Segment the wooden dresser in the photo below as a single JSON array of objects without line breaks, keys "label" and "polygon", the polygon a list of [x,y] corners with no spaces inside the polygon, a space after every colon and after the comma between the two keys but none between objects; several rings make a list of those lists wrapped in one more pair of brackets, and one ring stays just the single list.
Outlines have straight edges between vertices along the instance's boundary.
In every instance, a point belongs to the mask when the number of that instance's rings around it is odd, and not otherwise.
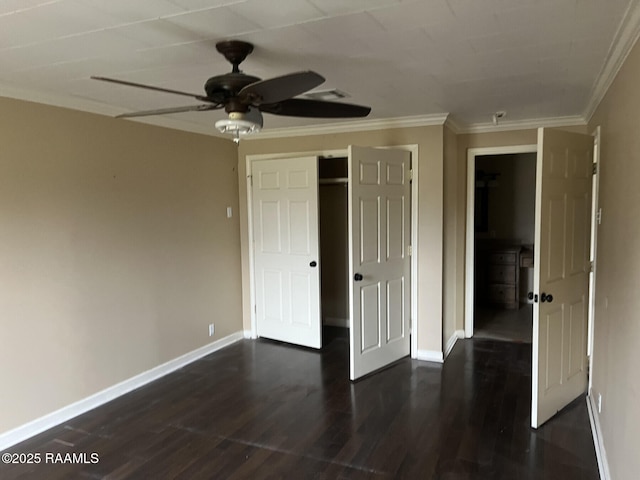
[{"label": "wooden dresser", "polygon": [[520,279],[520,258],[521,246],[514,246],[496,245],[479,251],[481,266],[478,279],[481,283],[478,291],[484,298],[483,303],[508,309],[519,309]]}]

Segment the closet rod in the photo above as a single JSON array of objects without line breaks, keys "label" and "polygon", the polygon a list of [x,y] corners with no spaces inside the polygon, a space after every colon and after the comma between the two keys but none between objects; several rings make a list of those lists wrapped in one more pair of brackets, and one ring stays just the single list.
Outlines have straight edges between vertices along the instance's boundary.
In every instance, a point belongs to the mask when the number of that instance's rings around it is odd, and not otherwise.
[{"label": "closet rod", "polygon": [[320,178],[319,180],[319,184],[348,184],[348,178],[346,177],[340,177],[338,178]]}]

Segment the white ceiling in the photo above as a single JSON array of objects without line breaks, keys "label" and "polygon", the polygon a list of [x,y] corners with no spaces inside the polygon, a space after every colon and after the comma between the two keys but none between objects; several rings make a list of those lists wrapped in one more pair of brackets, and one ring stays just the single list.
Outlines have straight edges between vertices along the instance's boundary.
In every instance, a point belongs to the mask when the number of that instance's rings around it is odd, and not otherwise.
[{"label": "white ceiling", "polygon": [[[638,0],[0,0],[0,94],[107,114],[191,104],[186,98],[90,80],[89,75],[100,75],[200,94],[207,78],[230,71],[230,66],[214,48],[220,39],[236,38],[255,43],[255,48],[240,69],[263,79],[305,69],[315,70],[327,79],[319,90],[336,88],[351,95],[344,101],[372,106],[371,120],[447,114],[462,127],[490,124],[493,112],[507,111],[507,124],[559,117],[584,118],[603,92],[603,85],[623,56],[630,31],[636,40]],[[213,133],[213,123],[225,114],[217,111],[155,117],[144,120],[193,131]],[[265,115],[265,130],[322,124],[328,121]]]}]

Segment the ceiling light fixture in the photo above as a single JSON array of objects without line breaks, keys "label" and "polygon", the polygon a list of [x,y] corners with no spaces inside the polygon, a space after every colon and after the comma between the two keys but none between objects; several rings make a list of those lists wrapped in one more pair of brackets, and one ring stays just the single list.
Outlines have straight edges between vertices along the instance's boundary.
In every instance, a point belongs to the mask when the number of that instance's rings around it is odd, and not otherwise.
[{"label": "ceiling light fixture", "polygon": [[256,133],[260,131],[262,126],[262,116],[253,114],[250,112],[245,113],[241,112],[230,112],[227,119],[223,119],[219,120],[215,123],[215,127],[223,134],[232,134],[234,143],[239,143],[241,137]]}]

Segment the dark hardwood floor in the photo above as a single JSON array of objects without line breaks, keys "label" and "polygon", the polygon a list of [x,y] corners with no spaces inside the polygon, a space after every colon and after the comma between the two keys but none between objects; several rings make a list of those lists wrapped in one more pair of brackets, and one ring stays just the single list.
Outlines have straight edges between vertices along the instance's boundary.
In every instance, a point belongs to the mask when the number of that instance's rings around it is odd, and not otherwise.
[{"label": "dark hardwood floor", "polygon": [[[537,431],[529,428],[531,345],[488,340],[459,340],[445,366],[406,359],[355,384],[348,381],[348,343],[344,335],[327,335],[322,353],[268,341],[244,341],[221,350],[148,385],[7,450],[11,452],[41,452],[44,462],[37,465],[0,465],[0,479],[393,479],[480,479],[581,480],[598,479],[598,471],[584,397],[577,400]],[[45,453],[87,453],[98,453],[99,461],[93,464],[44,464]]]}]

